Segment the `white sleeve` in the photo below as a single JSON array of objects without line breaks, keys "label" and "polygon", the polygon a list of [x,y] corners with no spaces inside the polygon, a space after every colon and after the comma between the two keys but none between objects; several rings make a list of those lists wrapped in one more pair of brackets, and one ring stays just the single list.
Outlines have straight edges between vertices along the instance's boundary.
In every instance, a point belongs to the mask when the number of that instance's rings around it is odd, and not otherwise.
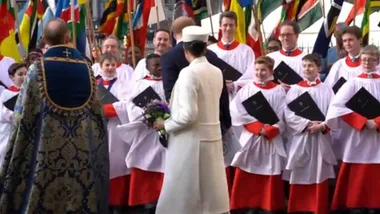
[{"label": "white sleeve", "polygon": [[198,99],[198,82],[197,77],[193,75],[192,71],[185,71],[187,72],[182,71],[180,74],[176,84],[180,86],[175,88],[175,96],[182,98],[175,101],[178,101],[174,107],[178,109],[174,114],[172,113],[169,119],[165,120],[165,128],[167,132],[173,132],[181,129],[193,123],[197,119],[198,115],[198,105],[197,107]]}]

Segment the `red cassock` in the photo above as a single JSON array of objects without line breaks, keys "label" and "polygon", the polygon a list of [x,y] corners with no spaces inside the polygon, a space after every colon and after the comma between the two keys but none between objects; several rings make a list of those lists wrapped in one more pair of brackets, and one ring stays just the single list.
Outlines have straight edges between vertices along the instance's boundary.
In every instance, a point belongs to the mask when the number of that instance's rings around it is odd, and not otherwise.
[{"label": "red cassock", "polygon": [[[343,162],[340,169],[336,185],[336,187],[331,208],[333,210],[345,210],[355,208],[380,209],[380,198],[379,194],[380,190],[380,164],[371,164],[349,163]],[[368,119],[354,112],[353,113],[347,114],[341,117],[343,121],[350,125],[353,128],[357,130],[363,130]],[[375,119],[376,124],[380,127],[380,117]],[[376,129],[379,134],[380,130]]]},{"label": "red cassock", "polygon": [[327,214],[329,210],[329,204],[328,200],[329,196],[329,185],[328,180],[321,183],[305,185],[298,184],[294,184],[290,185],[290,191],[288,207],[288,213],[299,212],[311,212],[317,214]]},{"label": "red cassock", "polygon": [[[281,175],[260,175],[246,172],[239,168],[236,168],[235,173],[231,196],[231,210],[250,209],[258,209],[268,211],[278,211],[285,210],[284,182],[282,179]],[[267,126],[264,128],[264,124],[258,121],[245,125],[245,128],[252,133],[259,135],[262,128],[266,131],[268,141],[279,134],[279,130],[273,126]]]},{"label": "red cassock", "polygon": [[149,204],[153,204],[157,202],[161,191],[163,180],[164,174],[157,172],[145,171],[137,168],[133,168],[131,174],[130,186],[129,193],[129,205],[132,206],[142,205]]},{"label": "red cassock", "polygon": [[129,193],[130,180],[131,176],[129,175],[124,175],[126,176],[121,176],[110,180],[109,202],[109,205],[111,206],[124,207],[128,207]]}]

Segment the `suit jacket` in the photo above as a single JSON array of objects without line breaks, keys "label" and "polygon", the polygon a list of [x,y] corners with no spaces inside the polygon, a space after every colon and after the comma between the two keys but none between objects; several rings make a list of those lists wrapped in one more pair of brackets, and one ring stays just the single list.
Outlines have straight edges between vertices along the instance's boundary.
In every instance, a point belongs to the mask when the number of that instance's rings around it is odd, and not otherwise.
[{"label": "suit jacket", "polygon": [[[168,101],[170,100],[172,90],[178,78],[179,74],[181,70],[189,65],[189,64],[185,57],[183,45],[183,42],[180,42],[170,50],[166,53],[161,56],[161,67],[163,79],[163,84],[165,92],[165,95]],[[231,118],[229,110],[229,97],[225,81],[223,81],[223,90],[220,99],[220,116],[221,130],[223,135],[231,126]],[[224,62],[213,52],[207,49],[206,56],[207,60],[212,64],[217,67],[223,70],[221,62]]]}]

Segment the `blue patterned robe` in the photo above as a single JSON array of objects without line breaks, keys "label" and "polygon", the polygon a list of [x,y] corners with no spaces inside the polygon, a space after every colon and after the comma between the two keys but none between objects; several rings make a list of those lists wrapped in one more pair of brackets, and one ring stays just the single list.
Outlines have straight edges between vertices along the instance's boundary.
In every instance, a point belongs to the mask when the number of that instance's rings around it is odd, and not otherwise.
[{"label": "blue patterned robe", "polygon": [[5,160],[0,175],[0,214],[6,214],[33,213],[44,214],[52,213],[56,214],[89,213],[108,214],[108,208],[109,165],[108,156],[107,131],[101,105],[97,95],[97,89],[94,76],[86,63],[77,50],[64,46],[53,46],[45,54],[43,59],[30,67],[19,95],[14,114],[14,125],[8,145]]}]

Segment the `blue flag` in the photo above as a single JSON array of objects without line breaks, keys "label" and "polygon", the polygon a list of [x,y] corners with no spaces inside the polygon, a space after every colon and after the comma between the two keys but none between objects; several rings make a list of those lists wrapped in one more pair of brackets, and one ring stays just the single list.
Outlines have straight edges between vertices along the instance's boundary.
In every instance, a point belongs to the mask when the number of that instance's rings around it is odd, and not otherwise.
[{"label": "blue flag", "polygon": [[329,46],[330,41],[335,29],[339,15],[341,11],[344,0],[334,0],[328,13],[327,17],[324,21],[319,32],[314,46],[313,53],[315,53],[320,54],[322,58],[326,58],[328,52]]}]

